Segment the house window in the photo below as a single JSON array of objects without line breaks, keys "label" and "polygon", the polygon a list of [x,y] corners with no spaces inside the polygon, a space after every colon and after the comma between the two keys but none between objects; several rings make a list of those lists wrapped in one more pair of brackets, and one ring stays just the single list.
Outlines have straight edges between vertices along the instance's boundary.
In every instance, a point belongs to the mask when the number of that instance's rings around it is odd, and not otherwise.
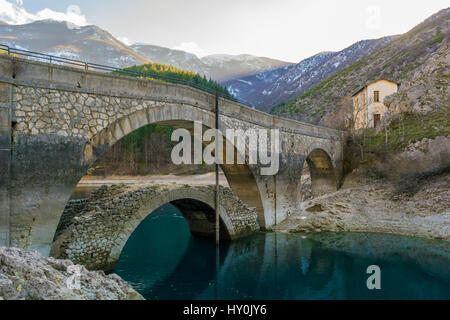
[{"label": "house window", "polygon": [[379,97],[379,91],[374,91],[374,102],[380,102]]}]

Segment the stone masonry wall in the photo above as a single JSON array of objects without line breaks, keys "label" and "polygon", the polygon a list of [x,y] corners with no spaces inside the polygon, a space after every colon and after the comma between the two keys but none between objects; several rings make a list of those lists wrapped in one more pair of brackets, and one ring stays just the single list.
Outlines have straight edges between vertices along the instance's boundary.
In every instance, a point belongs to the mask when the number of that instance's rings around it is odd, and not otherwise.
[{"label": "stone masonry wall", "polygon": [[30,135],[47,134],[57,134],[63,136],[79,136],[88,139],[118,119],[135,112],[153,106],[162,106],[163,102],[147,101],[127,98],[77,92],[17,86],[13,98],[17,123],[15,131]]}]

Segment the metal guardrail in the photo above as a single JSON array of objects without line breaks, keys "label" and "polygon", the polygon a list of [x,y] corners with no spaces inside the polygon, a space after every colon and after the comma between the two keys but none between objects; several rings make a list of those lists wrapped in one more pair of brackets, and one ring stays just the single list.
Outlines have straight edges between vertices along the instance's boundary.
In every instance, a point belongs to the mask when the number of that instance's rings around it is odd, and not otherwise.
[{"label": "metal guardrail", "polygon": [[[33,60],[49,62],[50,64],[65,65],[82,68],[87,71],[88,70],[111,72],[117,73],[118,75],[136,77],[148,78],[160,80],[172,83],[180,84],[192,87],[214,95],[217,94],[215,90],[206,86],[202,86],[194,82],[171,77],[163,76],[158,74],[138,72],[137,71],[127,70],[109,66],[72,59],[21,49],[13,48],[6,45],[0,44],[0,52],[3,51],[9,55],[16,55]],[[230,93],[229,95],[219,92],[219,97],[242,104],[254,108],[250,104],[233,96]]]}]

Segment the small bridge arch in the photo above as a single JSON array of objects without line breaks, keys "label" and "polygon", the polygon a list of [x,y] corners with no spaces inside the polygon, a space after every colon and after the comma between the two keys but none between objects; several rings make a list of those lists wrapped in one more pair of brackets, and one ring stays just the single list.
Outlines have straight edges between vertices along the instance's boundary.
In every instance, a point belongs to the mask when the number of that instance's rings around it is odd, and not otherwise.
[{"label": "small bridge arch", "polygon": [[[85,206],[69,224],[62,226],[60,231],[52,246],[51,255],[60,258],[68,258],[77,263],[81,263],[91,269],[111,270],[119,258],[123,248],[131,235],[141,222],[155,210],[168,203],[174,205],[183,215],[193,235],[215,237],[215,215],[214,211],[215,197],[215,188],[211,186],[198,186],[194,187],[177,185],[163,186],[157,185],[155,186],[129,186],[117,191],[112,187],[106,187],[90,198]],[[223,196],[219,205],[219,213],[222,239],[232,240],[249,235],[259,229],[256,212],[248,208],[243,202],[236,198],[228,188],[220,188]],[[94,211],[89,209],[96,207]],[[67,213],[72,210],[68,208]]]},{"label": "small bridge arch", "polygon": [[312,192],[313,196],[318,196],[324,194],[337,191],[339,185],[338,178],[335,165],[332,160],[332,158],[329,153],[329,151],[327,152],[323,146],[311,145],[309,149],[305,160],[308,166],[310,172]]}]

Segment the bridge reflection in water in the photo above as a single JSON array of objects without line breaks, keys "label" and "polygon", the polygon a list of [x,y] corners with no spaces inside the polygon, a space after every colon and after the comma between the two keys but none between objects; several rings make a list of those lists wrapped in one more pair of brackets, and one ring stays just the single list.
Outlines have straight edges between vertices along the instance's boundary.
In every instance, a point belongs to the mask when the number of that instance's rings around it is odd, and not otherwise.
[{"label": "bridge reflection in water", "polygon": [[[450,298],[450,272],[447,267],[450,262],[448,242],[428,241],[396,236],[369,234],[329,234],[301,236],[270,233],[261,233],[248,238],[220,245],[220,269],[216,269],[216,250],[214,241],[191,236],[186,222],[176,208],[170,205],[165,205],[154,212],[143,221],[129,239],[124,248],[114,271],[130,283],[148,299],[375,299],[380,298],[395,299],[437,299]],[[382,273],[382,290],[369,291],[366,286],[366,267],[372,264],[380,265]]]}]

